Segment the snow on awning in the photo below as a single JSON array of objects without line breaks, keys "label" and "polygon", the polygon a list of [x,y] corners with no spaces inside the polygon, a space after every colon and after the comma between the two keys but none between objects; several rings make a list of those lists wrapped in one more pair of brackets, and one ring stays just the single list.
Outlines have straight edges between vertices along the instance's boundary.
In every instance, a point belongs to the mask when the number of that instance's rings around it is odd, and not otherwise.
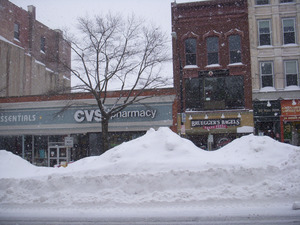
[{"label": "snow on awning", "polygon": [[252,126],[241,126],[243,127],[238,127],[237,129],[237,133],[253,133],[254,129]]}]

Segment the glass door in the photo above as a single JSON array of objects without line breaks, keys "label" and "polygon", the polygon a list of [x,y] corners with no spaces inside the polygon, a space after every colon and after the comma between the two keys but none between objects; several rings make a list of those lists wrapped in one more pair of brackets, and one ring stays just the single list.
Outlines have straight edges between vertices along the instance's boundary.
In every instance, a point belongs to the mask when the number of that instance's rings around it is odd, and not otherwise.
[{"label": "glass door", "polygon": [[64,146],[49,146],[48,151],[48,165],[49,167],[53,167],[58,166],[56,167],[62,166],[66,166],[67,164],[70,160],[69,148],[68,148]]}]

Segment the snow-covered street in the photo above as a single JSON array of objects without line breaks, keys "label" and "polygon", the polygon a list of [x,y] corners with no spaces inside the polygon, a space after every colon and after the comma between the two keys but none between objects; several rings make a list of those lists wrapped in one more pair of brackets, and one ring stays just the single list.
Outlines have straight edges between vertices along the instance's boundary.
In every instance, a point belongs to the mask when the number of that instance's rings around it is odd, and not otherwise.
[{"label": "snow-covered street", "polygon": [[156,131],[151,129],[144,136],[118,146],[99,156],[85,158],[69,165],[65,168],[44,168],[34,166],[21,158],[6,151],[0,151],[0,222],[12,217],[21,218],[71,218],[78,221],[85,221],[85,218],[93,219],[102,218],[148,218],[148,222],[153,218],[188,218],[201,219],[208,222],[209,218],[219,218],[221,223],[226,218],[266,218],[284,218],[300,224],[300,210],[297,210],[300,199],[300,148],[278,142],[268,137],[261,137],[250,135],[237,139],[219,150],[209,152],[198,148],[191,142],[180,137],[167,128],[161,128]]}]

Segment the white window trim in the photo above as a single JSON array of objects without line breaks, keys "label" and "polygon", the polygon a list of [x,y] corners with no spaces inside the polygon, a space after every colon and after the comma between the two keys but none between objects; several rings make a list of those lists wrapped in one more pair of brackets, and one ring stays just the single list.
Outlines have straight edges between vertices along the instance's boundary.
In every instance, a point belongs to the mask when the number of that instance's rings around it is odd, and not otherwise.
[{"label": "white window trim", "polygon": [[[295,87],[299,87],[300,80],[299,79],[299,71],[298,60],[294,59],[296,60],[285,60],[284,63],[284,73],[285,85],[285,89],[289,89]],[[286,66],[286,62],[291,62],[294,61],[296,62],[296,66],[297,80],[298,85],[297,83],[297,85],[293,85],[287,86],[287,81],[286,77],[287,73],[286,71],[287,67]]]},{"label": "white window trim", "polygon": [[257,0],[254,0],[255,6],[261,6],[270,5],[270,0],[269,1],[269,3],[267,4],[257,4]]},{"label": "white window trim", "polygon": [[[275,88],[274,83],[274,62],[272,61],[260,61],[259,63],[260,79],[260,89],[273,88]],[[272,86],[269,86],[263,87],[262,80],[263,75],[262,74],[262,63],[271,63],[272,67]],[[271,75],[266,75],[269,76]]]},{"label": "white window trim", "polygon": [[279,0],[279,4],[291,4],[295,3],[295,0],[294,0],[290,2],[282,2]]},{"label": "white window trim", "polygon": [[[272,37],[272,20],[270,19],[259,19],[258,21],[257,19],[257,24],[258,40],[258,47],[263,47],[272,46],[272,40],[273,42]],[[260,29],[259,22],[262,21],[269,21],[270,38],[270,45],[260,45]]]},{"label": "white window trim", "polygon": [[[281,28],[282,32],[282,45],[293,45],[297,44],[297,35],[296,26],[297,28],[296,23],[296,19],[293,17],[289,18],[283,18],[281,19],[282,29]],[[288,19],[293,19],[294,21],[294,31],[295,39],[295,43],[285,44],[284,41],[284,28],[283,21]]]}]

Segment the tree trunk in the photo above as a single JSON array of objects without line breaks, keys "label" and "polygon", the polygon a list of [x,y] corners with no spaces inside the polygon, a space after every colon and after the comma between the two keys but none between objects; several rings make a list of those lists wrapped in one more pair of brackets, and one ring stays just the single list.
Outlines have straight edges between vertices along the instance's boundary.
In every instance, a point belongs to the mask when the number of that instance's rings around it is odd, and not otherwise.
[{"label": "tree trunk", "polygon": [[105,152],[109,149],[109,142],[108,137],[109,139],[108,132],[108,124],[109,120],[105,118],[102,118],[102,123],[101,121],[102,125],[102,151]]}]

